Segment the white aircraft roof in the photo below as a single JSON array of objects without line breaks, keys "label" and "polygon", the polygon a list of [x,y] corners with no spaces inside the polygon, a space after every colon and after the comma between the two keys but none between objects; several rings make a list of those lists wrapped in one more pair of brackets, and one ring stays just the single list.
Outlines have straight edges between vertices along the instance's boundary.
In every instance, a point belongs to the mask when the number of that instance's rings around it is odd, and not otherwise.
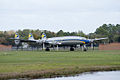
[{"label": "white aircraft roof", "polygon": [[85,37],[75,36],[65,36],[61,37],[54,37],[46,39],[49,41],[50,40],[59,40],[72,39],[81,39],[86,40],[86,38]]}]

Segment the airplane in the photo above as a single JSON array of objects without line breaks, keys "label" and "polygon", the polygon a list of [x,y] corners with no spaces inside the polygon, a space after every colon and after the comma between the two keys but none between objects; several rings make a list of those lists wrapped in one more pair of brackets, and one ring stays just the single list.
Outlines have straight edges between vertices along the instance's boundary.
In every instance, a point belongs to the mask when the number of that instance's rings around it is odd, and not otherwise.
[{"label": "airplane", "polygon": [[[57,47],[57,51],[58,49],[59,44],[60,45],[65,46],[70,46],[70,51],[74,51],[74,46],[78,45],[82,45],[81,46],[83,49],[83,51],[87,51],[86,44],[91,43],[92,47],[95,45],[93,45],[94,41],[104,40],[105,39],[109,39],[107,38],[98,38],[92,39],[88,39],[84,37],[76,36],[64,36],[62,37],[58,37],[46,38],[45,42],[43,42],[51,45],[56,45]],[[43,33],[43,35],[44,35],[44,34]]]},{"label": "airplane", "polygon": [[[21,42],[34,42],[40,45],[42,45],[43,49],[47,50],[45,51],[50,51],[50,45],[54,45],[58,46],[57,47],[57,51],[59,48],[59,46],[70,46],[70,51],[74,51],[74,46],[78,45],[82,45],[83,51],[87,51],[86,44],[91,43],[95,42],[94,41],[107,39],[109,38],[100,38],[96,39],[98,38],[92,39],[88,39],[84,37],[76,36],[69,36],[57,37],[47,38],[45,33],[42,34],[42,39],[36,40],[34,38],[32,34],[33,33],[29,33],[29,34],[28,38],[29,36],[28,40],[20,39],[18,33],[16,33],[15,36],[15,38],[11,38],[15,40],[15,44],[17,45]],[[49,45],[49,46],[46,47],[45,45]]]}]

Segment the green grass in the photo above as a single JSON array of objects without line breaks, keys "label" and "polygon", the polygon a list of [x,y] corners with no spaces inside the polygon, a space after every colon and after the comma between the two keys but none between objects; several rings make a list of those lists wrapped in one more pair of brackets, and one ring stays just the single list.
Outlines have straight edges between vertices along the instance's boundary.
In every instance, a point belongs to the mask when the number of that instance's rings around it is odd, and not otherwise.
[{"label": "green grass", "polygon": [[70,68],[77,67],[81,68],[97,66],[119,66],[120,68],[120,50],[103,51],[96,50],[94,51],[90,51],[84,52],[80,51],[68,52],[64,51],[60,52],[52,52],[36,51],[14,51],[4,52],[0,52],[0,75],[1,73],[16,72],[24,72],[29,71],[44,70],[57,69],[66,68]]}]

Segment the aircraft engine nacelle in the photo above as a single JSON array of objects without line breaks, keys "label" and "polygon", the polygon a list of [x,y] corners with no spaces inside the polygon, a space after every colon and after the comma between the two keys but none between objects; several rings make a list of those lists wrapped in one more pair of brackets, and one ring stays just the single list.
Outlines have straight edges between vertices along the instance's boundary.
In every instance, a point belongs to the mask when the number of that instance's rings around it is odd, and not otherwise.
[{"label": "aircraft engine nacelle", "polygon": [[15,44],[18,45],[20,42],[20,40],[15,40]]}]

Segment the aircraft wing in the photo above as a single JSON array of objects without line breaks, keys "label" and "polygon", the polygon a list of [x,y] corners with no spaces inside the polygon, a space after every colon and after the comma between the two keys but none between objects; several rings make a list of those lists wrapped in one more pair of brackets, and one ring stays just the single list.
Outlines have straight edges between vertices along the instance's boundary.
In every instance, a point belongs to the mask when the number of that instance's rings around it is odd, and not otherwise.
[{"label": "aircraft wing", "polygon": [[37,42],[34,40],[25,40],[21,39],[20,42]]},{"label": "aircraft wing", "polygon": [[89,39],[91,42],[96,41],[98,41],[108,39],[107,37],[105,38],[101,38]]},{"label": "aircraft wing", "polygon": [[95,38],[95,40],[102,40],[109,39],[107,37],[105,38]]},{"label": "aircraft wing", "polygon": [[21,39],[9,38],[12,40],[19,40],[21,42],[36,42],[36,40],[29,40]]}]

